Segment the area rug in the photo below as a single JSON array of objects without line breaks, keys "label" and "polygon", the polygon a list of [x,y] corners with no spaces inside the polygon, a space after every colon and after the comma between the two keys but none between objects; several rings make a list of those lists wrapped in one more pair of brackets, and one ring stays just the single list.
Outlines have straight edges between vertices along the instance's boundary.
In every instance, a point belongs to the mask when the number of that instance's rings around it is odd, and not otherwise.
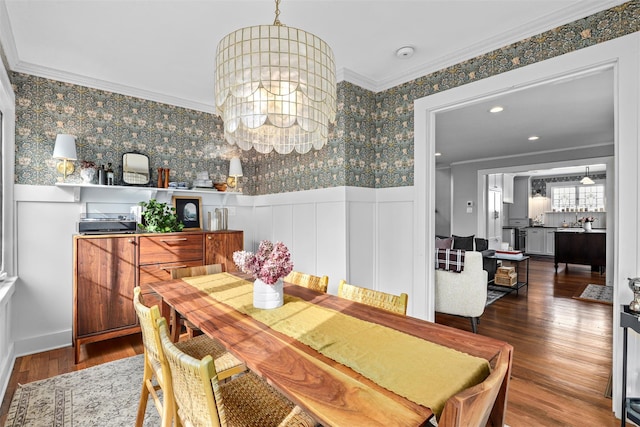
[{"label": "area rug", "polygon": [[[143,372],[143,354],[38,381],[19,386],[12,399],[5,427],[62,427],[109,426],[118,427],[135,425]],[[160,425],[160,418],[152,400],[148,402],[144,425],[149,427]]]},{"label": "area rug", "polygon": [[598,285],[592,284],[588,284],[581,293],[573,298],[584,301],[595,302],[607,304],[612,304],[613,298],[613,287],[611,286]]},{"label": "area rug", "polygon": [[507,295],[509,293],[504,291],[495,289],[490,287],[487,292],[487,298],[486,307],[492,304],[501,298]]}]

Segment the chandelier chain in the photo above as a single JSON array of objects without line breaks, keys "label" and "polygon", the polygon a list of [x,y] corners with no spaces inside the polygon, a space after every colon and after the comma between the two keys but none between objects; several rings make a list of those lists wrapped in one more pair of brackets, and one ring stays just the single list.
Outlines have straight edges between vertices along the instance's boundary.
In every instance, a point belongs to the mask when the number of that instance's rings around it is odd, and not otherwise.
[{"label": "chandelier chain", "polygon": [[275,10],[275,15],[274,26],[285,26],[279,20],[280,11],[279,8],[280,0],[275,0],[276,7]]}]

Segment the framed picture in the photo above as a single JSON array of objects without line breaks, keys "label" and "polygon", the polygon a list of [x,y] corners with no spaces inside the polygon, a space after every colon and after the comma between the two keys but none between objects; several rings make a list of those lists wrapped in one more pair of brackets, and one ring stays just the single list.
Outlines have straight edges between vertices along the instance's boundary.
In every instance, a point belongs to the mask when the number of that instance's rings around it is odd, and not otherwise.
[{"label": "framed picture", "polygon": [[173,206],[175,207],[178,220],[184,224],[184,230],[202,230],[202,201],[201,197],[179,196],[173,196]]}]

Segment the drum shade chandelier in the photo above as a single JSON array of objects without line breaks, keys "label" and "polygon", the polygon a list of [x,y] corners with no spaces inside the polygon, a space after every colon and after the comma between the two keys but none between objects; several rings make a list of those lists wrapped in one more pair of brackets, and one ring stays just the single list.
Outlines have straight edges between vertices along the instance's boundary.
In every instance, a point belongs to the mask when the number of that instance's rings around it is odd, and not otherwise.
[{"label": "drum shade chandelier", "polygon": [[336,120],[336,84],[334,55],[330,47],[318,37],[302,30],[285,26],[278,20],[280,0],[276,0],[275,19],[273,25],[260,25],[240,29],[225,36],[218,44],[216,56],[216,107],[223,119],[225,137],[229,143],[238,145],[242,150],[249,150],[253,147],[259,153],[268,153],[273,150],[281,154],[291,153],[294,149],[299,153],[307,153],[311,148],[320,149],[327,143],[329,123]]}]

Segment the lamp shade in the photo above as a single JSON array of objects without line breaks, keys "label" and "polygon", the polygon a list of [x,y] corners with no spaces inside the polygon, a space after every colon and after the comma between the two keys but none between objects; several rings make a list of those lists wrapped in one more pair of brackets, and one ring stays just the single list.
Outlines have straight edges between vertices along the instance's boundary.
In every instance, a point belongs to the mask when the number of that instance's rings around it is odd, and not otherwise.
[{"label": "lamp shade", "polygon": [[586,172],[585,176],[580,180],[581,184],[586,185],[591,185],[596,183],[589,177],[589,167],[586,167]]},{"label": "lamp shade", "polygon": [[239,158],[238,157],[234,157],[230,159],[229,172],[229,176],[235,176],[233,177],[243,176],[243,173],[241,163]]},{"label": "lamp shade", "polygon": [[76,143],[76,138],[74,135],[64,134],[58,134],[56,138],[53,155],[53,158],[56,159],[77,160]]}]

